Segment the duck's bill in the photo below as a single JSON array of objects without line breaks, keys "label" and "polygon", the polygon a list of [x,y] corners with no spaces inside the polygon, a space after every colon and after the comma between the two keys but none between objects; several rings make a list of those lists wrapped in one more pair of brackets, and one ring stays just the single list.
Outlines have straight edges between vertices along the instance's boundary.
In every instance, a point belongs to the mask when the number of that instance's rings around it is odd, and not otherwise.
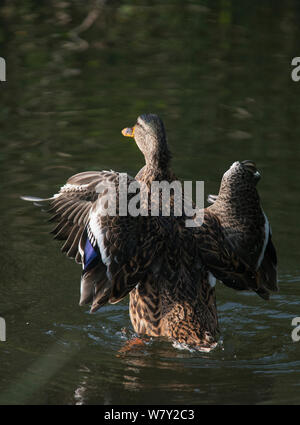
[{"label": "duck's bill", "polygon": [[124,128],[122,131],[123,136],[128,137],[134,137],[134,133],[135,127],[131,127],[133,128]]}]

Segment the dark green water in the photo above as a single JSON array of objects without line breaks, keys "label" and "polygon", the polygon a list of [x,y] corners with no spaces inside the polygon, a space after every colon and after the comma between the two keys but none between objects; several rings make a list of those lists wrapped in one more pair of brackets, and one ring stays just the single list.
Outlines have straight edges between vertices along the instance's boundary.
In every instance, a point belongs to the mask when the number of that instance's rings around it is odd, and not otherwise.
[{"label": "dark green water", "polygon": [[[9,0],[0,9],[0,55],[7,60],[7,82],[0,83],[0,192],[1,196],[0,261],[0,315],[6,319],[8,341],[0,343],[0,404],[125,404],[174,403],[181,404],[220,403],[300,403],[300,342],[293,342],[291,320],[300,315],[300,228],[299,224],[300,84],[291,80],[291,59],[300,55],[300,5],[296,0],[280,1],[176,1],[156,2],[108,1],[103,8],[93,10],[93,1],[19,1]],[[143,166],[143,159],[135,144],[121,136],[120,129],[134,123],[137,116],[145,112],[156,112],[164,119],[173,156],[173,167],[177,175],[184,180],[205,180],[206,194],[216,192],[223,173],[234,160],[254,159],[263,175],[259,188],[265,210],[271,222],[279,259],[279,292],[267,303],[251,293],[237,293],[218,283],[217,298],[222,337],[219,346],[210,353],[197,353],[176,349],[168,341],[152,340],[143,350],[131,352],[124,356],[117,355],[132,332],[128,314],[128,300],[90,315],[87,308],[78,306],[80,267],[60,254],[58,243],[51,239],[45,214],[18,198],[24,194],[47,196],[56,192],[69,176],[80,171],[111,168],[134,175]]]}]

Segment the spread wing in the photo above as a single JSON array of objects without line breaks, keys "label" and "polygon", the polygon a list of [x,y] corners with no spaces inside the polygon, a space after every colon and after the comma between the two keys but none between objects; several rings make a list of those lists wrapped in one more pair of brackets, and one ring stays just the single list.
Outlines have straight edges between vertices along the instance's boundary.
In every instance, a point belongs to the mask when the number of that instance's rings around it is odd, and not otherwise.
[{"label": "spread wing", "polygon": [[[34,198],[22,197],[25,199],[39,202],[50,202],[51,222],[57,223],[52,232],[55,239],[64,241],[62,251],[82,265],[81,290],[80,305],[92,302],[91,311],[95,311],[107,302],[116,303],[124,297],[144,278],[146,273],[156,273],[162,261],[164,242],[169,231],[170,223],[159,217],[121,215],[119,209],[119,199],[120,174],[113,171],[103,171],[101,172],[85,172],[72,176],[56,195],[51,198],[44,200]],[[127,176],[125,189],[135,180]],[[129,193],[126,199],[127,203],[136,195]]]},{"label": "spread wing", "polygon": [[[266,299],[269,299],[269,290],[276,292],[278,291],[277,276],[277,256],[275,247],[272,241],[272,236],[268,218],[262,210],[262,224],[256,223],[251,231],[247,232],[247,237],[237,234],[234,229],[226,229],[225,234],[226,245],[231,250],[245,263],[251,268],[256,270],[258,291],[257,291],[259,295]],[[217,195],[212,195],[210,194],[207,199],[210,204],[214,204],[217,199]],[[246,287],[240,289],[247,289]],[[232,284],[230,286],[234,287]]]},{"label": "spread wing", "polygon": [[[268,284],[263,274],[247,262],[245,258],[227,237],[217,216],[208,210],[205,210],[204,223],[195,233],[198,240],[198,246],[202,260],[210,271],[218,280],[222,281],[225,285],[237,290],[253,290],[260,296],[265,299],[269,299],[269,293],[268,289],[274,290],[272,285]],[[274,259],[274,254],[275,250],[271,252],[271,245],[268,245],[266,252],[270,252],[270,256]],[[265,274],[272,274],[266,266],[264,266]],[[263,260],[262,265],[266,264]]]}]

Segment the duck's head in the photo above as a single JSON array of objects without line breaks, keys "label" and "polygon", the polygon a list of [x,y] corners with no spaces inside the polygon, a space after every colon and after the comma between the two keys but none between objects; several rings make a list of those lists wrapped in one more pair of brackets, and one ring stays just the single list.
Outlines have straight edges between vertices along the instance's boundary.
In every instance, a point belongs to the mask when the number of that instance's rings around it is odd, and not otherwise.
[{"label": "duck's head", "polygon": [[133,127],[124,128],[121,133],[127,137],[132,137],[145,157],[147,164],[157,166],[166,166],[170,159],[170,152],[168,148],[164,124],[157,114],[143,114],[138,117],[136,123]]}]

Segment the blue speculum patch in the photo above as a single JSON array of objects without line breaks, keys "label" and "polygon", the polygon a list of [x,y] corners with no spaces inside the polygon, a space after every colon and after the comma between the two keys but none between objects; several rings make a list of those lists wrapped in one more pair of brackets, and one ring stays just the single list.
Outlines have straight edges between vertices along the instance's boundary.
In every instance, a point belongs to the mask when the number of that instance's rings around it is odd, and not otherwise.
[{"label": "blue speculum patch", "polygon": [[86,272],[91,266],[94,260],[99,256],[98,251],[98,249],[93,247],[89,239],[87,237],[87,239],[84,251],[84,271],[82,272]]}]

